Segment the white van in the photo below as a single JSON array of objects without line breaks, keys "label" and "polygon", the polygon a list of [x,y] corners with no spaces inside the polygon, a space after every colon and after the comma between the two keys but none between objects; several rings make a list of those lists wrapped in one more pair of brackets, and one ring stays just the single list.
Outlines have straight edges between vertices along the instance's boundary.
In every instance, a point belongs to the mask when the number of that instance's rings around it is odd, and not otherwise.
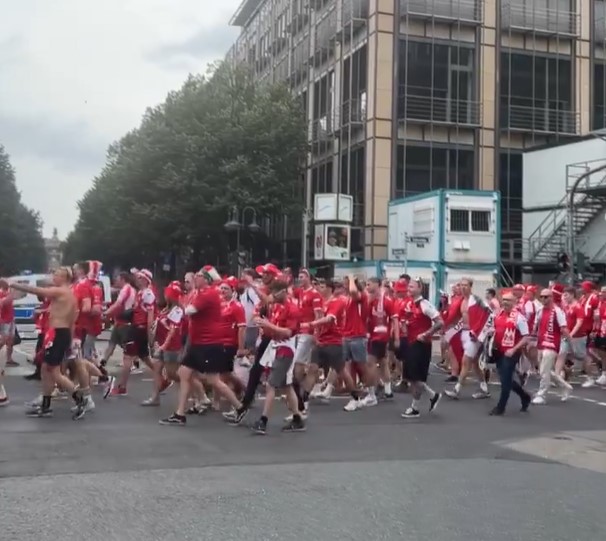
[{"label": "white van", "polygon": [[[34,310],[42,304],[35,295],[12,290],[12,294],[15,298],[14,305],[16,327],[22,339],[37,339],[37,335],[34,320]],[[46,274],[27,274],[8,278],[9,282],[16,282],[37,287],[44,287],[49,285],[51,280],[50,276]],[[111,285],[109,276],[102,275],[99,278],[103,291],[104,305],[108,307],[111,302]]]}]

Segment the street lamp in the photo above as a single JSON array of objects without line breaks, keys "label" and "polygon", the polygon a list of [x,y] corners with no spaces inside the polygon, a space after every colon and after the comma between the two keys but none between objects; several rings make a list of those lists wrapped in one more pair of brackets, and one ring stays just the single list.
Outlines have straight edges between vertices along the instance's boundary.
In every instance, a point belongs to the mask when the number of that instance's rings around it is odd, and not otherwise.
[{"label": "street lamp", "polygon": [[[237,206],[233,206],[230,211],[229,220],[224,225],[225,230],[228,232],[236,232],[236,252],[240,253],[240,248],[241,240],[240,236],[243,228],[247,227],[249,231],[253,234],[259,233],[261,231],[261,227],[257,222],[257,217],[256,210],[253,208],[248,206],[243,208],[241,211]],[[246,226],[246,216],[247,212],[251,212],[251,222]],[[238,263],[238,274],[240,274],[241,267]]]}]

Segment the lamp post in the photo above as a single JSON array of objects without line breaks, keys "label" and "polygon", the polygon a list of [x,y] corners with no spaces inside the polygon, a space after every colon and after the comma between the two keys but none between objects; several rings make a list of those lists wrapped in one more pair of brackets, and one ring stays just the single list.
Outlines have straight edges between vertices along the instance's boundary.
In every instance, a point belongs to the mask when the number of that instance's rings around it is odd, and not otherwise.
[{"label": "lamp post", "polygon": [[[241,239],[241,230],[246,227],[252,234],[256,234],[261,230],[261,226],[257,222],[257,214],[254,208],[247,206],[241,209],[236,206],[233,206],[230,211],[229,220],[224,225],[225,230],[228,232],[236,231],[236,251],[239,255]],[[251,215],[251,222],[246,226],[246,216],[248,211]],[[240,264],[238,261],[237,269],[239,275],[242,269]]]}]

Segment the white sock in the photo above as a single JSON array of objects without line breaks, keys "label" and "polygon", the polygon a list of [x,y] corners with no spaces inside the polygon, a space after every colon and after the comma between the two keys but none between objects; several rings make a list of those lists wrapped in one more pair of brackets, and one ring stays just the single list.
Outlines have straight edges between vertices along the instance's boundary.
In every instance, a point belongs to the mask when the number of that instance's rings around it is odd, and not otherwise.
[{"label": "white sock", "polygon": [[3,384],[0,384],[0,399],[5,399],[7,396],[7,394]]},{"label": "white sock", "polygon": [[462,386],[460,382],[457,382],[454,387],[454,390],[456,394],[460,393],[461,389]]},{"label": "white sock", "polygon": [[334,387],[331,383],[327,383],[325,388],[324,393],[325,396],[329,397],[331,396],[334,389]]},{"label": "white sock", "polygon": [[413,398],[411,406],[413,410],[419,411],[419,401]]},{"label": "white sock", "polygon": [[488,387],[485,381],[480,383],[480,388],[482,392],[487,393],[488,391]]},{"label": "white sock", "polygon": [[368,388],[368,396],[373,397],[371,398],[376,398],[375,392],[375,388],[372,386]]},{"label": "white sock", "polygon": [[387,382],[389,383],[385,383],[384,388],[385,394],[389,394],[388,395],[392,394],[392,386],[391,382]]}]

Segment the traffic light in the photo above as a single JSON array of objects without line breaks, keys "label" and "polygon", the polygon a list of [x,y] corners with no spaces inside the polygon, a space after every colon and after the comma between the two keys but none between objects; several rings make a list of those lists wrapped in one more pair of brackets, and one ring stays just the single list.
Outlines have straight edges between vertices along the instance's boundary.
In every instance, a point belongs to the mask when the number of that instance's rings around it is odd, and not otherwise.
[{"label": "traffic light", "polygon": [[570,270],[570,263],[568,255],[564,252],[560,252],[558,255],[558,266],[561,271],[566,271]]}]

